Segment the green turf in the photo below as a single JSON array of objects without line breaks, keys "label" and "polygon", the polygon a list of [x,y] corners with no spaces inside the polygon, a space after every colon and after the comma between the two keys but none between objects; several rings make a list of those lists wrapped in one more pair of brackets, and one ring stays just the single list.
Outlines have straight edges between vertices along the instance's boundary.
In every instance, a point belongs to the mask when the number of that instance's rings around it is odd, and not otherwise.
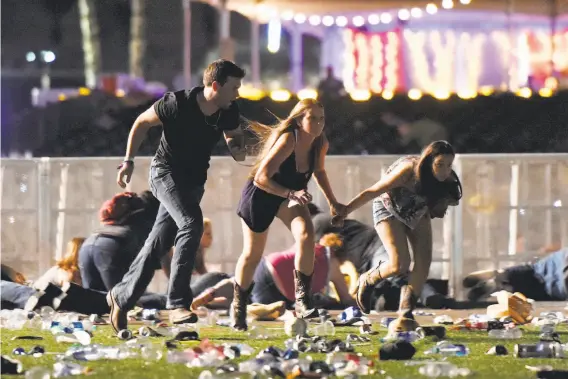
[{"label": "green turf", "polygon": [[[475,378],[535,378],[536,374],[526,370],[525,365],[551,365],[555,368],[568,369],[568,360],[552,359],[518,359],[511,355],[499,357],[485,355],[486,351],[499,341],[489,339],[486,332],[448,332],[448,339],[457,343],[464,343],[472,350],[468,357],[455,357],[448,359],[460,367],[466,367],[475,372]],[[167,364],[165,354],[161,361],[149,362],[139,359],[129,359],[118,361],[77,362],[93,369],[90,378],[118,378],[122,379],[133,378],[188,378],[197,377],[204,368],[189,368],[181,364]],[[2,329],[2,354],[18,359],[23,363],[25,369],[37,366],[51,366],[56,360],[56,354],[47,354],[39,358],[28,356],[12,356],[13,349],[20,346],[28,350],[38,344],[45,346],[47,352],[63,352],[71,345],[65,344],[57,344],[49,331],[38,332],[29,329],[17,330]],[[385,376],[377,374],[368,377],[385,377],[390,376],[394,379],[423,377],[418,372],[418,366],[408,367],[403,362],[387,361],[377,361],[377,351],[381,344],[378,339],[386,333],[383,328],[378,336],[372,336],[372,343],[356,347],[357,351],[374,360],[376,370],[385,370]],[[258,350],[273,345],[283,347],[286,338],[281,330],[279,336],[270,340],[252,340],[247,338],[246,334],[234,332],[227,328],[218,327],[212,328],[203,327],[200,331],[201,338],[207,337],[214,343],[246,343]],[[108,326],[100,327],[94,332],[93,343],[115,345],[121,342],[115,337]],[[519,340],[500,341],[512,352],[515,343],[533,343],[538,341],[538,330],[526,326],[523,338]],[[417,353],[414,359],[425,359],[424,351],[435,343],[424,340],[416,343]],[[14,336],[31,334],[43,336],[44,341],[10,340]],[[344,339],[348,333],[357,333],[358,328],[354,327],[337,328],[336,338]],[[568,328],[560,327],[561,338],[565,343]],[[197,346],[199,341],[183,342],[183,346],[190,347]],[[309,353],[316,360],[325,359],[325,355]],[[159,346],[165,338],[153,338]],[[271,323],[266,327],[273,327],[279,324]],[[241,357],[239,361],[250,359],[250,357]],[[309,354],[305,353],[301,357]]]}]

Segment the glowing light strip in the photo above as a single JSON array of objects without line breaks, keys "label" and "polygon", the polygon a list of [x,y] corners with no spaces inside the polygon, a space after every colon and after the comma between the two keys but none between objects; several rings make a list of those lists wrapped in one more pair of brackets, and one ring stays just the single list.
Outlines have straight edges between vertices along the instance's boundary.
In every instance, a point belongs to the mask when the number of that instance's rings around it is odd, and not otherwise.
[{"label": "glowing light strip", "polygon": [[372,61],[371,64],[371,75],[370,88],[372,92],[379,93],[383,90],[382,84],[384,76],[383,73],[383,67],[384,63],[383,54],[383,44],[379,35],[373,35],[370,40]]},{"label": "glowing light strip", "polygon": [[385,75],[386,77],[385,89],[390,91],[394,91],[399,85],[398,79],[399,61],[398,57],[399,49],[400,42],[397,33],[393,32],[388,32],[387,37],[386,58],[386,62],[387,62]]}]

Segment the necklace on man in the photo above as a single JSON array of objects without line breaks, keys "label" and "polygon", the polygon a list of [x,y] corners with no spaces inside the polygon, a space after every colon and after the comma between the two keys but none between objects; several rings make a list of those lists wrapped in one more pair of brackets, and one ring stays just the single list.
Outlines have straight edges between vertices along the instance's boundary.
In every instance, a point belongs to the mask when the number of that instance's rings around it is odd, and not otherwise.
[{"label": "necklace on man", "polygon": [[[217,128],[220,118],[221,112],[220,108],[216,113],[218,113],[217,116],[217,118],[214,124],[210,124],[208,121],[208,117],[214,116],[215,113],[211,115],[208,116],[206,115],[202,112],[204,116],[204,120],[207,125],[210,126]],[[201,93],[201,98],[203,98],[205,100],[203,93]]]},{"label": "necklace on man", "polygon": [[206,116],[204,113],[204,118],[205,122],[208,126],[217,127],[218,125],[219,120],[220,118],[221,112],[219,109],[218,113],[217,118],[214,124],[210,124],[207,119],[207,118],[212,116],[214,115]]}]

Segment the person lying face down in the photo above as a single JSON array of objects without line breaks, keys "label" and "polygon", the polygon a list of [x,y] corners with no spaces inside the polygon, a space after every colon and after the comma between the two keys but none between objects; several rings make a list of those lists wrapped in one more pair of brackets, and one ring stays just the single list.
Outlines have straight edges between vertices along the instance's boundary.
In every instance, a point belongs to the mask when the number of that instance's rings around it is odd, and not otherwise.
[{"label": "person lying face down", "polygon": [[[88,237],[79,251],[79,267],[83,281],[83,287],[106,292],[122,279],[144,243],[154,223],[158,211],[159,203],[149,191],[144,191],[139,195],[132,192],[119,193],[102,205],[99,214],[101,226]],[[155,262],[155,269],[161,269],[161,262]]]}]

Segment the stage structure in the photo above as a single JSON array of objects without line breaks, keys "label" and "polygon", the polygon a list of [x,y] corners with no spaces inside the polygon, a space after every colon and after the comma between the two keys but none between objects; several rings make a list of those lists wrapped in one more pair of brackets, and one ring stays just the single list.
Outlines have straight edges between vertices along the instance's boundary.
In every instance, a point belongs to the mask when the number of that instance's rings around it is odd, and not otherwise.
[{"label": "stage structure", "polygon": [[[359,97],[365,97],[366,93],[382,93],[387,100],[395,92],[407,92],[415,98],[427,92],[440,99],[448,98],[452,92],[466,98],[496,90],[522,91],[545,89],[545,93],[556,90],[558,83],[568,79],[568,1],[528,0],[495,1],[491,0],[395,1],[348,1],[330,0],[325,2],[306,0],[209,0],[208,3],[219,8],[221,13],[221,57],[233,58],[229,33],[229,11],[235,11],[243,14],[251,19],[251,88],[261,88],[259,50],[265,48],[274,52],[279,48],[282,29],[290,33],[290,83],[281,86],[295,93],[306,89],[302,68],[303,55],[302,36],[307,34],[320,38],[322,45],[321,61],[322,73],[326,67],[331,66],[350,92],[359,92]],[[259,46],[259,23],[268,23],[269,46]],[[247,91],[252,98],[262,95],[253,91]]]}]

